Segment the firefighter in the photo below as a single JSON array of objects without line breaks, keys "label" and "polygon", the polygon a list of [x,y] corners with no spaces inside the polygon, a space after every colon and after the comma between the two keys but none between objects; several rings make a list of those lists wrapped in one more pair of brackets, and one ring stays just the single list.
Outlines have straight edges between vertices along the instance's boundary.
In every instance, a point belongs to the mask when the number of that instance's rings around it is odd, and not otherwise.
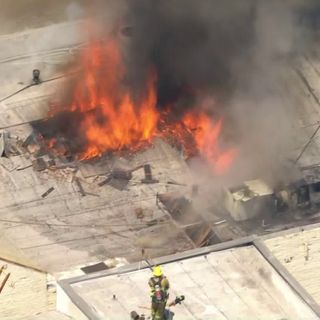
[{"label": "firefighter", "polygon": [[168,291],[169,289],[169,282],[167,278],[163,274],[162,270],[160,266],[155,266],[153,269],[153,277],[151,277],[148,283],[151,290],[150,294],[151,298],[151,310],[152,320],[164,320],[165,309],[166,305],[169,295]]}]

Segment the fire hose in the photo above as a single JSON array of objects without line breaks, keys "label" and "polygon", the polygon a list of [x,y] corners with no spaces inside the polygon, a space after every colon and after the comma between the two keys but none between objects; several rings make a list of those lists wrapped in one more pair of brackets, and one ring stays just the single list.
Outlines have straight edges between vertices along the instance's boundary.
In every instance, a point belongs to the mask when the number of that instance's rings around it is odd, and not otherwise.
[{"label": "fire hose", "polygon": [[[177,296],[173,301],[168,304],[168,307],[172,307],[177,305],[184,301],[185,300],[185,296],[183,295],[179,296]],[[143,306],[141,305],[137,307],[141,309],[151,310],[151,308],[147,306]]]},{"label": "fire hose", "polygon": [[172,300],[171,304],[170,302],[168,306],[170,307],[172,306],[176,306],[177,304],[181,304],[181,302],[185,300],[185,296],[183,295],[179,295],[181,296],[177,296],[173,302]]},{"label": "fire hose", "polygon": [[[172,301],[168,304],[168,307],[173,307],[177,305],[177,304],[181,304],[181,302],[185,300],[185,296],[183,295],[179,296],[178,296]],[[151,310],[151,308],[146,306],[138,306],[139,309],[142,309]]]}]

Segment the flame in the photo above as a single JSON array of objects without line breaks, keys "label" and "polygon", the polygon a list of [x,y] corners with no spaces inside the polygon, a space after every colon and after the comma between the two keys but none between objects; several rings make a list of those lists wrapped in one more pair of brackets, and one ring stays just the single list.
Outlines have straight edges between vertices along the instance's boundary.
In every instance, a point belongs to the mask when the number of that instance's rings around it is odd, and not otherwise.
[{"label": "flame", "polygon": [[188,129],[193,134],[197,149],[202,157],[204,157],[211,166],[216,174],[221,174],[225,173],[230,166],[236,154],[236,150],[234,149],[221,150],[219,143],[219,139],[221,135],[222,125],[223,121],[220,119],[216,122],[209,118],[205,113],[201,112],[197,114],[193,113],[187,113],[183,119],[183,123]]},{"label": "flame", "polygon": [[138,149],[142,143],[150,141],[156,129],[158,118],[158,113],[155,108],[156,102],[155,86],[156,82],[156,77],[151,74],[146,85],[147,89],[145,95],[138,105],[132,98],[128,89],[122,84],[125,74],[125,70],[120,51],[119,46],[115,38],[111,37],[106,43],[93,43],[88,49],[84,50],[81,61],[85,67],[85,71],[84,84],[80,83],[75,89],[73,102],[71,106],[71,111],[76,112],[87,113],[80,126],[80,130],[85,133],[88,148],[80,155],[80,159],[88,159],[101,155],[107,151],[114,151],[121,150],[125,148]]},{"label": "flame", "polygon": [[[228,170],[237,152],[233,149],[222,150],[219,144],[222,128],[222,119],[214,121],[203,111],[186,113],[180,121],[170,121],[170,106],[164,111],[159,111],[156,106],[157,102],[156,84],[157,80],[156,74],[153,70],[146,81],[143,96],[134,99],[128,87],[124,83],[126,71],[117,37],[111,37],[106,41],[94,42],[84,50],[80,58],[83,71],[83,76],[75,85],[71,104],[52,108],[50,114],[52,116],[59,111],[69,111],[83,115],[77,124],[79,131],[85,138],[85,148],[78,155],[78,159],[82,160],[100,156],[107,152],[117,152],[123,150],[136,151],[146,144],[151,143],[153,138],[158,136],[167,138],[171,135],[183,147],[187,156],[199,155],[209,163],[215,173],[222,174]],[[47,141],[47,147],[58,149],[58,140],[54,138]]]}]

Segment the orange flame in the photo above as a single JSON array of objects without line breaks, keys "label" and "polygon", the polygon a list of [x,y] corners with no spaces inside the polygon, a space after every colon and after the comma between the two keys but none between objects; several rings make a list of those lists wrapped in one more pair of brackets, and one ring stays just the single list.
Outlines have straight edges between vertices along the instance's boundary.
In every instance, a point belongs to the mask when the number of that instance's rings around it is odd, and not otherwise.
[{"label": "orange flame", "polygon": [[82,159],[87,159],[98,156],[107,151],[114,151],[121,150],[125,148],[138,149],[142,142],[150,141],[156,129],[158,118],[158,114],[155,108],[156,103],[155,84],[155,77],[151,75],[148,81],[146,93],[139,105],[132,99],[129,91],[122,83],[125,74],[125,70],[120,51],[116,39],[112,38],[105,43],[94,43],[83,52],[82,61],[85,68],[84,86],[81,82],[75,89],[74,96],[74,100],[71,107],[71,111],[78,111],[86,114],[84,121],[80,124],[81,128],[85,133],[88,146],[87,150],[79,156]]},{"label": "orange flame", "polygon": [[[181,121],[173,123],[167,120],[170,116],[170,106],[166,112],[157,110],[156,105],[157,101],[155,72],[151,72],[145,86],[144,95],[138,99],[133,99],[129,88],[124,85],[123,81],[126,75],[126,71],[119,45],[115,37],[111,37],[107,42],[94,42],[82,52],[81,63],[84,70],[84,78],[76,83],[72,102],[70,106],[64,106],[68,111],[82,113],[83,117],[79,124],[79,129],[85,135],[86,143],[85,151],[78,155],[78,159],[88,159],[99,156],[108,151],[114,152],[125,149],[136,151],[146,143],[150,143],[155,136],[169,137],[173,135],[184,148],[189,156],[199,154],[210,163],[215,173],[222,174],[229,168],[235,155],[235,150],[231,149],[224,151],[218,146],[222,128],[222,120],[214,121],[204,112],[188,112]],[[56,139],[51,139],[47,145],[51,148],[55,148]],[[57,113],[56,106],[51,112]]]},{"label": "orange flame", "polygon": [[216,174],[221,174],[225,173],[230,166],[234,158],[236,153],[236,149],[229,149],[223,152],[219,146],[219,138],[221,134],[222,126],[222,119],[218,120],[215,124],[205,113],[201,112],[199,114],[191,113],[186,114],[183,120],[184,125],[188,128],[188,130],[193,132],[194,137],[198,151],[207,161],[211,165],[213,169]]}]

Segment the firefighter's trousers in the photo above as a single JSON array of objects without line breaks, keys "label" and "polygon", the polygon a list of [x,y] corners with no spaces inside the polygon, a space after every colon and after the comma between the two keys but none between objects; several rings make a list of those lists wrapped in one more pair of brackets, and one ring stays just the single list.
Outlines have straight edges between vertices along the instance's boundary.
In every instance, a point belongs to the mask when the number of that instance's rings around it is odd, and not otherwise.
[{"label": "firefighter's trousers", "polygon": [[166,301],[162,302],[152,302],[151,312],[152,320],[165,320],[165,316],[164,315],[165,313]]}]

